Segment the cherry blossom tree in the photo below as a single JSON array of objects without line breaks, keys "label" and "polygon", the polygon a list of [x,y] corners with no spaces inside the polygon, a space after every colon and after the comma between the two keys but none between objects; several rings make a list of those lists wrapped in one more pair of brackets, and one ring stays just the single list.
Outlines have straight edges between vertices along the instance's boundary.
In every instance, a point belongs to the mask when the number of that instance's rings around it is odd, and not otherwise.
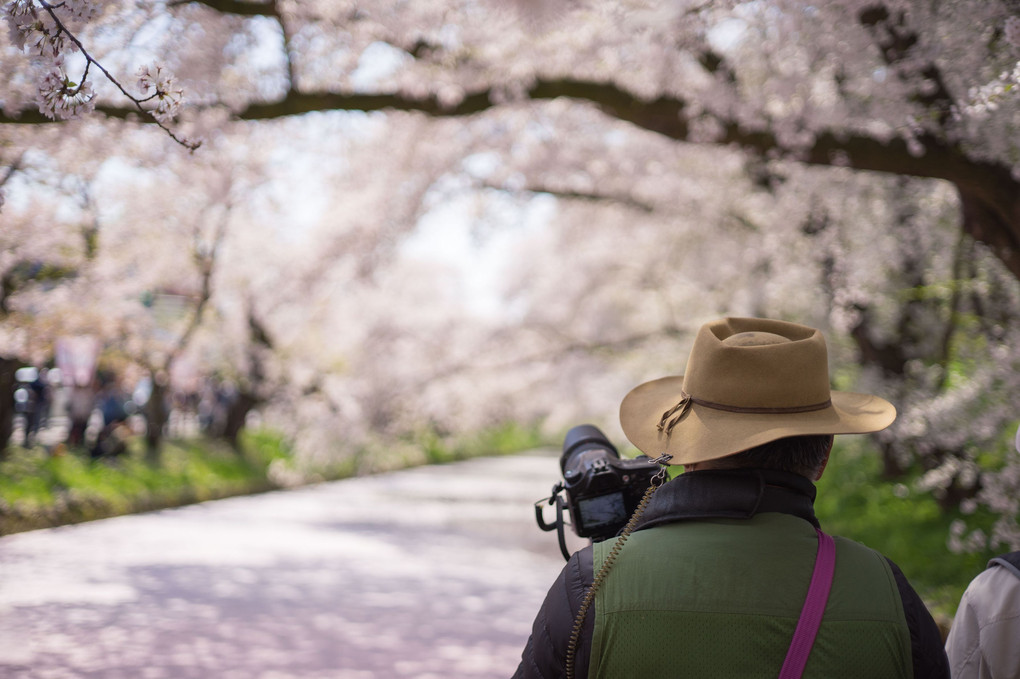
[{"label": "cherry blossom tree", "polygon": [[[10,34],[0,65],[8,80],[0,95],[1,156],[14,177],[50,164],[90,177],[108,156],[132,157],[92,139],[136,140],[166,136],[168,145],[211,139],[152,184],[129,182],[98,200],[103,223],[119,223],[123,234],[165,229],[180,236],[228,211],[234,215],[210,275],[205,321],[190,334],[195,361],[232,378],[251,406],[289,427],[305,454],[323,456],[396,443],[424,430],[443,435],[513,419],[545,422],[553,432],[589,412],[618,437],[612,413],[621,394],[637,380],[683,369],[684,345],[701,321],[723,314],[781,315],[828,329],[840,385],[872,387],[898,402],[902,416],[881,444],[888,474],[897,474],[917,458],[927,472],[924,484],[948,503],[984,503],[1000,511],[1017,461],[1002,457],[991,468],[976,463],[1009,424],[1018,363],[1016,278],[1020,275],[1019,99],[1020,7],[1008,0],[937,3],[879,0],[733,2],[507,4],[453,0],[434,3],[207,0],[102,4],[14,0],[3,5]],[[316,164],[293,169],[300,182],[272,173],[264,191],[204,193],[184,176],[206,154],[224,154],[238,173],[288,164],[299,147]],[[468,259],[502,248],[503,283],[478,292],[484,272],[436,257],[427,245],[453,221],[470,223]],[[23,213],[9,180],[5,215],[42,215],[51,205]],[[188,259],[157,257],[164,282]],[[256,162],[231,149],[255,147],[266,155]],[[188,283],[188,299],[200,300],[200,274]],[[139,252],[190,251],[147,243]],[[134,287],[146,278],[117,268]],[[294,235],[274,222],[304,224]],[[198,170],[206,189],[219,180]]]},{"label": "cherry blossom tree", "polygon": [[[258,120],[324,110],[414,110],[438,116],[469,116],[505,106],[567,98],[675,140],[741,147],[753,153],[811,163],[944,179],[957,187],[964,230],[990,245],[1014,274],[1020,274],[1015,139],[1018,20],[1013,3],[976,1],[922,5],[904,0],[848,0],[816,6],[793,0],[768,2],[678,2],[650,9],[641,4],[577,5],[543,11],[464,2],[360,6],[349,3],[242,2],[215,0],[115,7],[98,15],[86,1],[53,5],[41,0],[13,0],[4,6],[13,45],[32,52],[50,70],[8,95],[3,122],[42,121],[29,101],[35,88],[44,115],[83,110],[97,98],[84,89],[94,58],[69,26],[102,27],[118,37],[156,23],[170,27],[145,47],[172,51],[173,66],[191,85],[199,111],[221,106],[235,119]],[[132,117],[145,102],[155,103],[154,114],[143,117],[161,124],[181,100],[163,65],[141,72],[141,91],[134,95],[104,71],[130,105],[104,104],[99,110],[107,116]],[[72,83],[57,60],[75,48],[85,56],[84,75]],[[97,34],[96,38],[115,60],[125,53]]]},{"label": "cherry blossom tree", "polygon": [[[110,143],[109,130],[91,125],[68,147],[59,140],[21,139],[20,144],[37,147],[24,153],[25,167],[12,181],[18,190],[5,208],[4,251],[5,290],[4,315],[5,350],[13,360],[43,364],[60,335],[90,334],[100,340],[108,360],[141,368],[152,380],[153,392],[147,403],[147,438],[155,462],[168,413],[160,407],[164,403],[165,379],[199,327],[212,290],[218,252],[232,216],[232,202],[246,188],[228,163],[209,164],[210,158],[194,159],[173,144],[153,147],[147,140],[137,146],[129,134],[119,138],[118,155],[103,157],[97,149]],[[68,159],[75,159],[75,173],[67,173]],[[181,173],[179,162],[187,162],[189,171]]]},{"label": "cherry blossom tree", "polygon": [[[100,71],[108,84],[114,87],[141,112],[148,115],[176,141],[189,148],[197,148],[198,143],[179,138],[167,125],[174,117],[183,99],[183,91],[175,86],[172,75],[159,65],[142,65],[137,72],[137,94],[130,91],[90,53],[79,37],[92,21],[121,9],[113,2],[102,8],[90,0],[67,0],[58,3],[30,0],[10,0],[4,7],[4,17],[8,23],[8,38],[13,47],[35,56],[35,68],[41,76],[36,97],[39,112],[51,120],[68,120],[93,112],[97,94],[89,75],[93,69]],[[70,64],[65,60],[75,57],[78,64]],[[81,75],[72,76],[76,65]]]},{"label": "cherry blossom tree", "polygon": [[[0,449],[5,448],[13,429],[14,407],[14,371],[23,365],[43,366],[52,342],[36,337],[36,300],[39,293],[64,286],[86,267],[95,254],[95,227],[93,198],[87,177],[69,175],[50,163],[32,159],[30,150],[18,149],[15,163],[10,166],[4,184],[18,192],[19,201],[6,209],[0,237],[0,343],[3,347],[0,363],[0,379],[3,397],[0,403]],[[60,213],[71,213],[71,219],[59,218]]]}]

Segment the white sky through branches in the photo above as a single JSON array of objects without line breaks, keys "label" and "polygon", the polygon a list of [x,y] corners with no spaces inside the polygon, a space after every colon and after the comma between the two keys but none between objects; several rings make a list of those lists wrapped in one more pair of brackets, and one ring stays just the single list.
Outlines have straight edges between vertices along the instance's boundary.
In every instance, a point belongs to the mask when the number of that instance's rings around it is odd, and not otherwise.
[{"label": "white sky through branches", "polygon": [[411,259],[441,266],[439,275],[447,279],[449,302],[462,305],[467,311],[491,320],[507,320],[515,311],[507,306],[504,297],[506,276],[518,263],[532,245],[546,233],[556,213],[556,199],[545,193],[521,204],[505,198],[495,200],[495,205],[486,205],[486,220],[494,223],[488,230],[480,230],[473,218],[478,198],[470,195],[442,203],[422,217],[415,231],[400,248],[401,256]]}]

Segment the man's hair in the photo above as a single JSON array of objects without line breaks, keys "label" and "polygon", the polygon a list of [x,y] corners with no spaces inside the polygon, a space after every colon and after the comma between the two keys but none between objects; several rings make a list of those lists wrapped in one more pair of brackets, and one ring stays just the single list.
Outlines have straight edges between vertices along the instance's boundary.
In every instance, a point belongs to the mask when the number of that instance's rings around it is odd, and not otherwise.
[{"label": "man's hair", "polygon": [[710,461],[708,467],[720,469],[759,468],[771,469],[795,473],[810,479],[814,480],[822,469],[834,437],[830,435],[803,435],[778,439],[724,458]]}]

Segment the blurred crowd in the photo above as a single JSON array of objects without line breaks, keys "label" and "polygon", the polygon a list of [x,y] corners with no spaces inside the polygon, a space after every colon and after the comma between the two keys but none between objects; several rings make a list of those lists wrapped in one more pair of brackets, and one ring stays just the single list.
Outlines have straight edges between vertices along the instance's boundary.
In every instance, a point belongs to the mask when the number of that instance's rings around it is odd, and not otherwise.
[{"label": "blurred crowd", "polygon": [[[28,448],[38,444],[52,450],[62,447],[88,450],[92,458],[113,457],[125,453],[128,439],[143,434],[149,425],[147,406],[152,396],[152,378],[146,375],[134,378],[99,369],[86,380],[67,379],[59,368],[25,366],[15,372],[15,437],[10,441]],[[163,391],[163,407],[169,416],[163,433],[174,437],[199,434],[220,435],[224,427],[231,404],[238,392],[229,381],[212,378],[183,389],[172,385]]]}]

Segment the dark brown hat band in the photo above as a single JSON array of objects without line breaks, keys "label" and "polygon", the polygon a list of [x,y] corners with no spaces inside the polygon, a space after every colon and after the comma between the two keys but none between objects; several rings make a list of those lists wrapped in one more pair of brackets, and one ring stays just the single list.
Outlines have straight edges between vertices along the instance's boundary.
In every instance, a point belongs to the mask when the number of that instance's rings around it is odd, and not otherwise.
[{"label": "dark brown hat band", "polygon": [[831,398],[819,403],[801,406],[781,407],[757,407],[735,406],[708,401],[694,397],[681,390],[681,400],[671,408],[664,412],[657,426],[658,431],[663,432],[668,436],[677,423],[686,415],[692,405],[698,405],[712,409],[741,414],[789,414],[813,412],[826,409],[832,405]]}]

